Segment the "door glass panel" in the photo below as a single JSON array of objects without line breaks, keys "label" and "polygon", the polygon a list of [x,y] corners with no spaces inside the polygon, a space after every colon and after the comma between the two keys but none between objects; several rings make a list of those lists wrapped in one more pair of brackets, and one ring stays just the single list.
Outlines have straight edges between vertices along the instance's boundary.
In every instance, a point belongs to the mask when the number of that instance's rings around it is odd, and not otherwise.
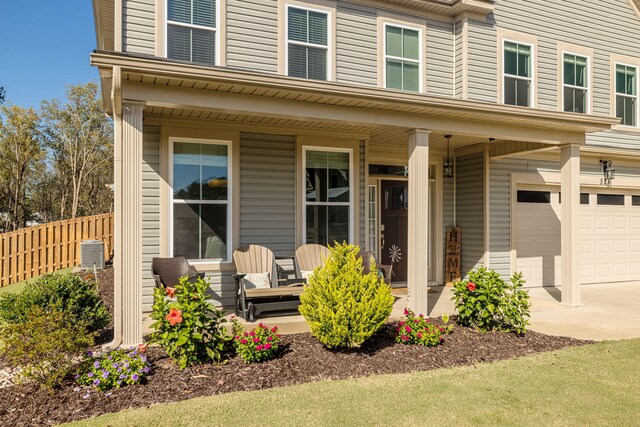
[{"label": "door glass panel", "polygon": [[548,191],[539,191],[521,190],[517,190],[517,203],[528,203],[549,204],[551,201],[551,193]]},{"label": "door glass panel", "polygon": [[640,196],[638,195],[633,195],[632,198],[632,206],[640,206]]},{"label": "door glass panel", "polygon": [[404,210],[408,209],[408,190],[407,186],[387,186],[385,189],[385,196],[384,194],[385,202],[385,210]]},{"label": "door glass panel", "polygon": [[597,194],[597,204],[600,206],[624,206],[624,195],[612,194]]}]

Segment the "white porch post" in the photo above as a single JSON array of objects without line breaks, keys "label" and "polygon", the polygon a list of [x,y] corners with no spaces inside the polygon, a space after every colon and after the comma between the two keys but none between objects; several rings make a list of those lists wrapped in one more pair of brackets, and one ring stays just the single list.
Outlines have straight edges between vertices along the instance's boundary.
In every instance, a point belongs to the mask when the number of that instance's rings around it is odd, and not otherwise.
[{"label": "white porch post", "polygon": [[[114,319],[115,328],[121,327],[121,346],[133,346],[142,342],[142,250],[141,241],[142,223],[141,219],[142,203],[142,159],[143,137],[143,113],[144,105],[140,103],[123,103],[122,109],[121,132],[117,132],[115,142],[115,174],[114,205],[115,215],[114,238],[114,287],[120,289],[121,319]],[[114,334],[118,337],[118,331]]]},{"label": "white porch post", "polygon": [[580,306],[580,294],[580,145],[572,144],[561,147],[561,192],[562,196],[561,211],[561,281],[562,285],[561,300],[563,304],[571,306]]},{"label": "white porch post", "polygon": [[416,314],[421,313],[427,315],[428,269],[429,209],[429,137],[430,131],[421,129],[410,130],[408,141],[409,149],[408,190],[408,240],[407,257],[408,305]]}]

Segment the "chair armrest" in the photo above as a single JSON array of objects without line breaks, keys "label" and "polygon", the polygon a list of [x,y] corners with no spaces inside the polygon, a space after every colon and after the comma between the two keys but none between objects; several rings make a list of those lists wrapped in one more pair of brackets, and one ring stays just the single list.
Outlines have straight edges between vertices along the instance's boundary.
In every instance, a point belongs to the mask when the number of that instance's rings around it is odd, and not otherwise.
[{"label": "chair armrest", "polygon": [[163,287],[163,285],[161,281],[160,276],[156,274],[152,274],[153,277],[155,281],[156,285],[156,287],[161,288]]}]

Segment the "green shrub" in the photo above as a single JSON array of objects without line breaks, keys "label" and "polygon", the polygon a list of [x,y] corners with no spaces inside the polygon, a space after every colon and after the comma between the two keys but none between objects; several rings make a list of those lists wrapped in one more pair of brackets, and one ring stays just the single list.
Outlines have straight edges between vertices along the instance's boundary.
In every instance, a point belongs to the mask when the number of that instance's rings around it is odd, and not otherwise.
[{"label": "green shrub", "polygon": [[270,328],[261,323],[255,328],[247,332],[237,319],[233,319],[233,326],[234,344],[236,349],[236,353],[242,358],[245,363],[262,362],[275,358],[278,354],[281,337],[277,332],[277,326]]},{"label": "green shrub", "polygon": [[404,312],[405,318],[397,324],[395,342],[409,345],[436,346],[443,342],[443,336],[451,332],[452,326],[448,324],[448,319],[443,318],[444,326],[434,324],[430,319],[424,317],[422,314],[416,315],[412,310],[405,308]]},{"label": "green shrub", "polygon": [[31,311],[24,323],[5,324],[0,330],[0,339],[5,344],[1,352],[11,366],[22,367],[22,378],[33,380],[42,385],[53,388],[61,384],[93,342],[93,334],[87,331],[83,324],[75,322],[69,314],[54,310],[46,312],[38,307]]},{"label": "green shrub", "polygon": [[156,288],[154,295],[154,303],[151,316],[155,321],[150,327],[155,330],[151,336],[151,342],[159,344],[171,358],[178,362],[181,369],[191,365],[207,362],[220,362],[231,338],[226,336],[226,329],[221,324],[227,321],[223,317],[225,312],[218,309],[208,301],[206,291],[209,286],[207,282],[200,278],[194,282],[190,282],[186,277],[182,277],[175,288]]},{"label": "green shrub", "polygon": [[83,325],[90,332],[99,331],[109,323],[110,317],[108,309],[101,298],[94,280],[82,280],[79,276],[69,273],[55,273],[46,275],[27,284],[24,290],[20,292],[0,295],[0,324],[20,324],[26,322],[35,306],[46,312],[57,310],[65,313],[71,322]]},{"label": "green shrub", "polygon": [[310,277],[300,298],[301,304],[298,309],[310,326],[311,332],[321,343],[330,348],[339,348],[358,347],[382,327],[387,320],[392,310],[393,300],[390,289],[378,275],[373,265],[370,274],[363,275],[362,261],[358,256],[359,250],[357,246],[337,243],[331,249],[331,254],[324,267],[316,269]]},{"label": "green shrub", "polygon": [[511,331],[521,334],[525,334],[530,314],[529,293],[521,287],[525,283],[521,273],[515,273],[507,284],[495,271],[482,268],[469,272],[469,280],[455,283],[453,300],[458,313],[457,320],[459,324],[475,328],[484,332],[496,330],[503,331]]},{"label": "green shrub", "polygon": [[80,385],[91,386],[101,391],[105,391],[114,388],[120,388],[126,385],[137,384],[142,383],[151,368],[146,356],[138,348],[132,348],[128,350],[124,349],[117,349],[98,357],[93,357],[84,364],[81,374],[76,376],[76,380]]}]

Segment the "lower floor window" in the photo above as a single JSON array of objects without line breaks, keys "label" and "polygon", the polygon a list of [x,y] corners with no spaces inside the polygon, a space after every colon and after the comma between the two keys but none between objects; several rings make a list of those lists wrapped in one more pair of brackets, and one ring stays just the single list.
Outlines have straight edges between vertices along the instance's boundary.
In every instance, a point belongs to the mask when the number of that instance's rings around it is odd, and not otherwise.
[{"label": "lower floor window", "polygon": [[173,254],[179,256],[184,256],[188,259],[227,259],[227,205],[186,203],[175,203],[173,215],[174,221],[174,247]]},{"label": "lower floor window", "polygon": [[349,242],[349,206],[316,206],[307,206],[306,211],[306,226],[307,234],[306,239],[307,243],[317,243],[325,245],[330,245],[336,242]]}]

